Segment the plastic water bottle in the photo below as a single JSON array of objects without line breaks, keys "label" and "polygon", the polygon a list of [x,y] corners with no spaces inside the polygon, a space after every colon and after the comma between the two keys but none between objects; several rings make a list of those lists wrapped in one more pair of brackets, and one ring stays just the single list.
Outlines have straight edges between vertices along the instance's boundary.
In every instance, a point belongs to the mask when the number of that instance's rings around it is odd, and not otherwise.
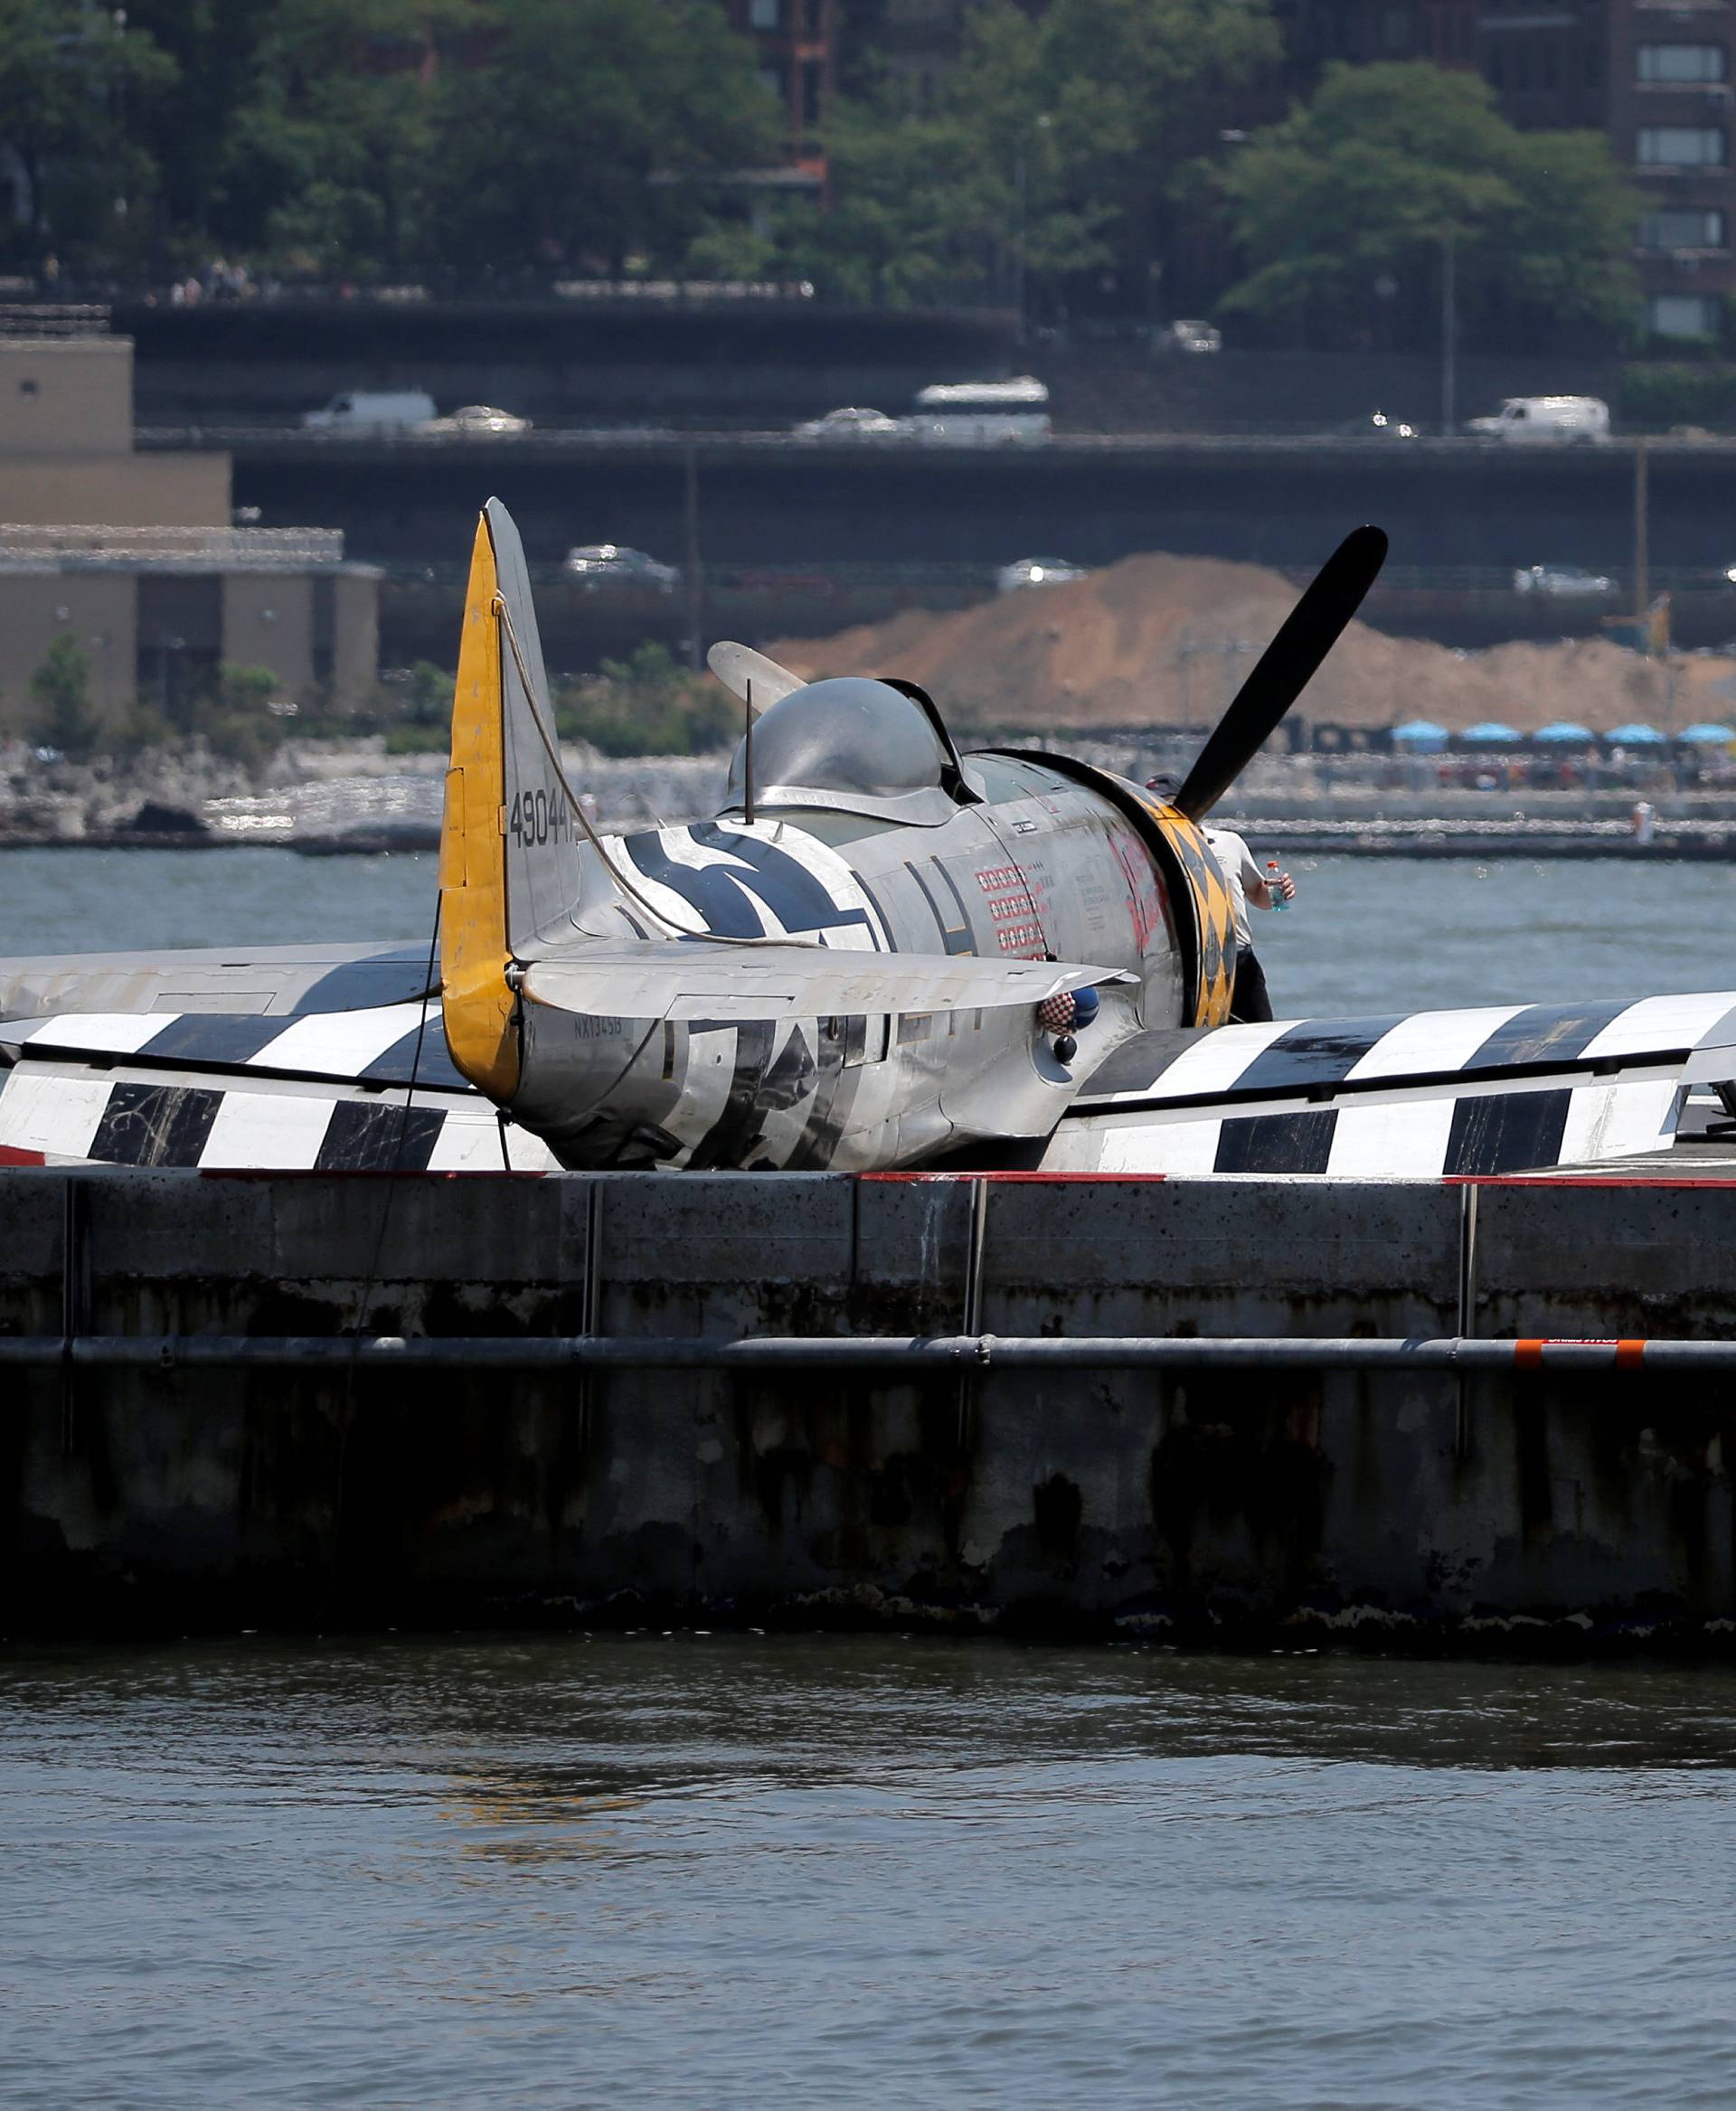
[{"label": "plastic water bottle", "polygon": [[1282,876],[1278,861],[1273,857],[1267,861],[1266,877],[1271,909],[1275,911],[1282,911],[1288,905],[1279,885]]}]

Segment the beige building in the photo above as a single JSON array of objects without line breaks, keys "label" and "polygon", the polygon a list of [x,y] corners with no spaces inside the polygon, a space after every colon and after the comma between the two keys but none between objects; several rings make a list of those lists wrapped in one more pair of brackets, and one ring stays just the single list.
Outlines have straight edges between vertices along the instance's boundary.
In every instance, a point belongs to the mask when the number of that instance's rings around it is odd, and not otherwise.
[{"label": "beige building", "polygon": [[139,699],[171,709],[212,682],[222,664],[269,667],[293,701],[352,708],[371,694],[377,667],[377,571],[343,561],[343,536],[334,531],[231,527],[229,456],[134,452],[131,340],[108,335],[102,311],[0,310],[0,733],[26,731],[34,712],[29,681],[57,636],[76,635],[90,659],[92,704],[104,719],[119,720]]}]

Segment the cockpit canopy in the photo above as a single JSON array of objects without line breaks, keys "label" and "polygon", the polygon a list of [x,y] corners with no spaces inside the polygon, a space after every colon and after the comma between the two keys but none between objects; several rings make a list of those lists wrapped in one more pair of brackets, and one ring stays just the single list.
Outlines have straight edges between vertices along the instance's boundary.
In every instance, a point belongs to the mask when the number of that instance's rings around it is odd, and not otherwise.
[{"label": "cockpit canopy", "polygon": [[[938,825],[957,810],[948,786],[954,759],[921,704],[885,681],[847,675],[813,682],[787,693],[756,720],[752,736],[753,800],[756,807],[822,807],[914,823]],[[728,811],[740,811],[745,789],[747,742],[738,742],[730,770]]]}]

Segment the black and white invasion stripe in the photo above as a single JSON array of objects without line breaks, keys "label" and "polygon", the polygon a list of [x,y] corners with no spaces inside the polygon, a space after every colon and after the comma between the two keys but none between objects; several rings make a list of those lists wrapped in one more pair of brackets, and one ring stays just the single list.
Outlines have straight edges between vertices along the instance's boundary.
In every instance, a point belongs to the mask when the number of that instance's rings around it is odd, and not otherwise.
[{"label": "black and white invasion stripe", "polygon": [[1207,1032],[1142,1035],[1112,1054],[1089,1079],[1043,1161],[1062,1170],[1428,1176],[1515,1171],[1637,1154],[1670,1140],[1684,1064],[1695,1048],[1736,1040],[1736,993],[1709,993],[1591,1004],[1491,1007],[1364,1018],[1235,1025]]},{"label": "black and white invasion stripe", "polygon": [[[553,1162],[541,1141],[513,1126],[503,1136],[493,1107],[457,1073],[446,1048],[439,1004],[418,1002],[352,1012],[269,1017],[248,1014],[71,1013],[0,1024],[0,1042],[15,1060],[0,1076],[0,1148],[59,1162],[324,1171],[546,1169]],[[413,1069],[417,1088],[406,1103]]]}]

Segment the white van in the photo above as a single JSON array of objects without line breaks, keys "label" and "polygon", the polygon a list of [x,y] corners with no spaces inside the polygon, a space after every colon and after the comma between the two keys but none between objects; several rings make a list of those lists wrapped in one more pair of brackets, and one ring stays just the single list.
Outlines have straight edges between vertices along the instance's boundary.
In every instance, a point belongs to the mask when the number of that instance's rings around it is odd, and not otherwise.
[{"label": "white van", "polygon": [[919,440],[967,445],[1033,444],[1047,441],[1052,432],[1046,385],[1027,374],[1009,381],[934,385],[924,389],[917,395],[914,414],[902,424]]},{"label": "white van", "polygon": [[327,404],[302,414],[301,424],[305,429],[336,431],[401,430],[435,419],[437,408],[431,395],[423,391],[352,391],[335,395]]},{"label": "white van", "polygon": [[1602,443],[1609,438],[1609,412],[1604,401],[1586,396],[1552,395],[1506,399],[1497,415],[1469,419],[1466,430],[1476,435],[1522,444]]}]

